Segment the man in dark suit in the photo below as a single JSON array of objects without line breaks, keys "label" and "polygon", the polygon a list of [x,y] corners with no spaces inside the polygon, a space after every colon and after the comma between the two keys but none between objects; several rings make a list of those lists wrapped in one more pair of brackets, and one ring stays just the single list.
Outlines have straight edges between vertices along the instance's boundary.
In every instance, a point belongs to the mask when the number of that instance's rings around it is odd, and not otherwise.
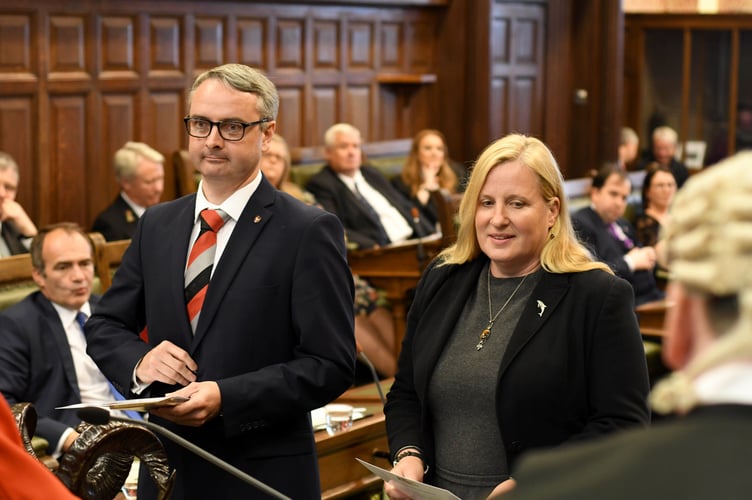
[{"label": "man in dark suit", "polygon": [[640,169],[647,169],[652,162],[655,162],[670,169],[676,181],[678,188],[681,188],[689,177],[689,171],[686,165],[675,158],[678,142],[678,135],[676,131],[670,127],[666,126],[659,126],[652,131],[650,149],[644,152],[640,165]]},{"label": "man in dark suit", "polygon": [[663,298],[663,293],[657,286],[653,273],[657,253],[653,247],[640,247],[637,241],[635,231],[631,224],[623,217],[631,187],[630,179],[624,171],[614,166],[608,166],[599,170],[593,181],[590,194],[591,206],[580,209],[572,217],[573,225],[580,240],[584,243],[597,259],[605,263],[617,274],[631,283],[634,291],[636,305]]},{"label": "man in dark suit", "polygon": [[34,404],[39,416],[36,433],[49,442],[48,452],[55,457],[68,449],[78,435],[73,429],[80,421],[74,411],[56,410],[56,407],[76,403],[109,401],[114,399],[107,381],[87,354],[83,332],[76,315],[81,312],[88,316],[96,297],[90,297],[94,274],[93,243],[81,228],[71,223],[62,223],[42,228],[32,242],[31,251],[33,269],[32,275],[39,288],[20,302],[0,313],[0,391],[10,403],[29,402]]},{"label": "man in dark suit", "polygon": [[358,129],[346,123],[332,125],[325,133],[324,140],[328,164],[308,181],[306,188],[326,210],[337,215],[344,225],[349,242],[361,248],[373,248],[403,241],[410,238],[427,236],[434,231],[428,221],[413,217],[413,207],[376,168],[362,164],[361,135]]},{"label": "man in dark suit", "polygon": [[[318,462],[309,412],[330,402],[352,384],[356,355],[353,328],[353,283],[346,256],[344,229],[335,216],[278,191],[260,174],[259,159],[274,134],[279,101],[275,85],[258,71],[240,64],[226,64],[198,75],[190,92],[189,113],[185,120],[191,158],[203,177],[197,193],[147,209],[109,289],[86,326],[89,353],[121,392],[148,397],[170,393],[190,397],[189,402],[152,411],[150,418],[293,499],[321,498]],[[256,489],[170,442],[164,442],[170,463],[178,471],[174,494],[175,498],[267,498]],[[141,483],[138,498],[150,498]],[[148,342],[138,335],[147,326]],[[200,273],[196,265],[203,262],[207,267]]]},{"label": "man in dark suit", "polygon": [[146,144],[138,142],[128,142],[115,153],[113,162],[116,179],[120,187],[120,192],[117,198],[102,212],[98,215],[93,224],[92,231],[102,233],[107,241],[130,239],[133,235],[139,218],[147,208],[159,202],[164,188],[164,156]]},{"label": "man in dark suit", "polygon": [[37,233],[37,228],[21,205],[15,201],[19,180],[19,171],[17,163],[9,154],[0,151],[0,257],[28,253],[28,246],[32,237]]},{"label": "man in dark suit", "polygon": [[673,274],[669,292],[673,304],[667,320],[663,348],[664,360],[677,371],[657,384],[650,397],[655,412],[675,414],[644,430],[630,431],[589,444],[530,454],[514,473],[517,485],[513,492],[501,496],[509,500],[628,499],[747,499],[752,491],[752,476],[749,472],[752,454],[752,289],[752,250],[747,241],[752,229],[752,213],[747,209],[752,190],[749,173],[752,166],[752,152],[739,154],[690,179],[674,200],[671,219],[665,229],[667,263]]}]

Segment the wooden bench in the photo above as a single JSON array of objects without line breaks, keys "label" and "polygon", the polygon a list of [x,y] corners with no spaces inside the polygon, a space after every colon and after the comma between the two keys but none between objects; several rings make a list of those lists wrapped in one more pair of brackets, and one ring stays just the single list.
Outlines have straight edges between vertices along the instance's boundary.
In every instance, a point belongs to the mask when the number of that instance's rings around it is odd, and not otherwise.
[{"label": "wooden bench", "polygon": [[99,280],[99,285],[100,293],[104,293],[112,284],[112,278],[117,268],[121,263],[123,255],[130,244],[131,240],[123,240],[107,242],[103,240],[99,242],[95,242],[95,263],[96,273]]}]

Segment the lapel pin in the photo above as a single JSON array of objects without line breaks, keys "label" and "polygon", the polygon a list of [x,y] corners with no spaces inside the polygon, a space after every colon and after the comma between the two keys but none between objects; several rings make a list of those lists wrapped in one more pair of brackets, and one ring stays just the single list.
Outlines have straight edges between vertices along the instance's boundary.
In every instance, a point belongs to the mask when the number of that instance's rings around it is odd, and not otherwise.
[{"label": "lapel pin", "polygon": [[255,217],[253,222],[256,224],[259,223],[262,219],[262,217],[258,215],[256,216]]},{"label": "lapel pin", "polygon": [[538,314],[540,318],[542,316],[547,306],[543,301],[539,300],[537,300],[537,305],[539,312]]}]

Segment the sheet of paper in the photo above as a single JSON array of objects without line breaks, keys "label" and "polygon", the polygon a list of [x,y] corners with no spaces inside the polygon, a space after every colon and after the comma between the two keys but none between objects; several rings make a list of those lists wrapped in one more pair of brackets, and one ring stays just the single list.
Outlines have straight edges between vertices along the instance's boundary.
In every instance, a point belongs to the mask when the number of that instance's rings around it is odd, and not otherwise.
[{"label": "sheet of paper", "polygon": [[131,410],[145,412],[152,408],[170,406],[174,406],[189,400],[187,397],[175,396],[161,396],[163,397],[142,398],[117,401],[111,401],[96,403],[81,403],[58,407],[55,409],[78,409],[88,407],[97,407],[114,410]]},{"label": "sheet of paper", "polygon": [[364,461],[358,458],[355,459],[374,474],[385,481],[393,481],[400,490],[407,494],[414,500],[459,500],[461,499],[448,490],[432,486],[396,475],[384,469]]}]

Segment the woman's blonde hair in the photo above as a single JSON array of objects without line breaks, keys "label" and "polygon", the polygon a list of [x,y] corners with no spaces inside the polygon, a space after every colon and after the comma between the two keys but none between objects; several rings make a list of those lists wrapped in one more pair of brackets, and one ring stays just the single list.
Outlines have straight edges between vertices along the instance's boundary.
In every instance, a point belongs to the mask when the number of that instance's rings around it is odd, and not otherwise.
[{"label": "woman's blonde hair", "polygon": [[444,156],[444,161],[440,168],[438,175],[439,187],[451,193],[456,193],[458,182],[457,176],[454,172],[449,164],[449,153],[445,137],[440,131],[433,129],[424,129],[417,133],[413,139],[408,157],[400,175],[405,185],[409,187],[411,196],[415,196],[424,180],[422,177],[422,171],[419,159],[420,144],[423,139],[428,136],[433,135],[437,137],[442,141]]},{"label": "woman's blonde hair", "polygon": [[573,229],[563,188],[563,179],[557,163],[547,146],[538,139],[520,134],[510,134],[492,143],[481,153],[474,166],[459,208],[459,229],[456,243],[443,251],[439,257],[441,261],[440,265],[465,263],[475,258],[481,253],[474,222],[481,191],[490,172],[495,168],[508,162],[517,161],[533,171],[538,178],[541,196],[549,206],[557,198],[560,204],[559,214],[549,232],[549,238],[541,252],[541,266],[549,272],[556,273],[578,272],[594,269],[599,269],[614,274],[606,264],[594,260],[591,254],[578,240]]}]

